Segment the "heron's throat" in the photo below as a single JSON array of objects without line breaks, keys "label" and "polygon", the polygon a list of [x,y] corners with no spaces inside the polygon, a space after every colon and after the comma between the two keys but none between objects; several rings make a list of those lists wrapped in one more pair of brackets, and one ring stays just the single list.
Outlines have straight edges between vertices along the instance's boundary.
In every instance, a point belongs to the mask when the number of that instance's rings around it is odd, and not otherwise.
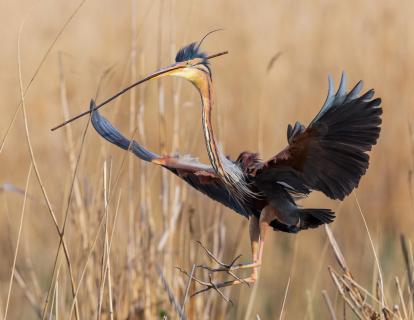
[{"label": "heron's throat", "polygon": [[211,114],[214,103],[214,97],[212,83],[210,77],[207,77],[206,81],[202,81],[193,84],[199,89],[202,101],[202,123],[209,159],[214,170],[227,186],[230,189],[235,192],[241,191],[241,193],[246,194],[248,193],[248,189],[245,183],[243,173],[241,169],[224,155],[220,150],[217,145],[211,121]]},{"label": "heron's throat", "polygon": [[218,148],[212,126],[211,117],[211,113],[214,103],[214,97],[212,84],[210,77],[205,77],[209,79],[202,82],[194,83],[198,89],[200,93],[202,101],[202,121],[204,136],[207,148],[208,155],[213,168],[219,176],[225,178],[226,174],[223,164],[221,160],[221,156]]},{"label": "heron's throat", "polygon": [[208,154],[212,167],[224,183],[236,201],[242,200],[248,197],[255,197],[254,193],[249,188],[243,172],[240,167],[222,154],[217,145],[211,122],[211,114],[214,103],[214,98],[213,89],[210,76],[204,81],[192,82],[198,89],[200,93],[202,101],[202,123]]}]

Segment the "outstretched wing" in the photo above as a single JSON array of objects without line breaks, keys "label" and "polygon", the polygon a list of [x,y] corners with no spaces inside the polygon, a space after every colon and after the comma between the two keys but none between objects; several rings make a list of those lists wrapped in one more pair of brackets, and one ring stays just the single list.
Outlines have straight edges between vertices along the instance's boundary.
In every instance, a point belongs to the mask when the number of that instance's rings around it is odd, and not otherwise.
[{"label": "outstretched wing", "polygon": [[307,128],[297,122],[294,127],[289,125],[287,135],[289,145],[285,149],[265,163],[262,169],[257,172],[256,178],[265,181],[276,181],[297,192],[307,194],[313,189],[321,191],[332,199],[342,199],[358,186],[360,179],[365,173],[369,164],[369,157],[367,153],[376,143],[379,136],[382,110],[380,106],[381,98],[372,99],[374,95],[374,90],[370,90],[361,96],[358,96],[362,88],[362,81],[358,82],[354,88],[348,93],[345,92],[346,77],[343,73],[337,94],[333,94],[333,81],[329,76],[329,90],[327,99],[320,111]]},{"label": "outstretched wing", "polygon": [[[115,145],[125,150],[129,150],[142,160],[163,166],[164,167],[184,180],[196,189],[213,199],[232,209],[238,213],[245,216],[256,213],[257,209],[246,204],[235,201],[225,186],[215,173],[212,167],[199,162],[194,158],[187,156],[168,156],[162,157],[157,154],[146,149],[134,140],[130,140],[123,136],[107,119],[100,115],[97,110],[92,113],[91,121],[94,128],[103,138]],[[91,109],[95,107],[95,103],[91,101]]]}]

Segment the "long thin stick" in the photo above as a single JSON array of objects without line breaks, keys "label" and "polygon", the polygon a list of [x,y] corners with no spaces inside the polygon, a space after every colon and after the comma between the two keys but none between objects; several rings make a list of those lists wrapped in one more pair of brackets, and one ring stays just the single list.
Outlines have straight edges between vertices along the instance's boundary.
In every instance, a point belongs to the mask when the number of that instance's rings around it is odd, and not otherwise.
[{"label": "long thin stick", "polygon": [[[103,102],[91,110],[88,109],[88,110],[72,118],[65,121],[59,125],[51,129],[51,131],[54,131],[66,125],[71,122],[80,118],[90,113],[99,109],[105,105],[112,101],[121,95],[138,85],[149,80],[166,72],[165,70],[161,70],[134,83],[125,88]],[[209,56],[204,59],[212,59],[218,57],[222,55],[228,54],[228,51],[224,51]]]}]

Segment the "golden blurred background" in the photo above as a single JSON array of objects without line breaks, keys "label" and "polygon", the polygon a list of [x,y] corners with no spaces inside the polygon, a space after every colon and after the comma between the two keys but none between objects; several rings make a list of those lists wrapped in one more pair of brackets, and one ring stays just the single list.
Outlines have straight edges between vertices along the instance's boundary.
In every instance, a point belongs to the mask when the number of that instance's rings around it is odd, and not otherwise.
[{"label": "golden blurred background", "polygon": [[[217,101],[213,115],[215,127],[225,152],[234,158],[243,150],[260,151],[265,160],[286,146],[286,127],[297,120],[307,125],[326,99],[328,73],[338,84],[342,70],[347,72],[349,88],[362,78],[366,89],[375,88],[384,109],[381,137],[371,153],[370,167],[356,193],[367,222],[381,266],[387,300],[392,304],[398,303],[394,277],[404,278],[406,271],[400,247],[400,234],[413,239],[414,91],[414,26],[412,1],[234,1],[142,1],[14,1],[0,1],[1,29],[0,72],[0,139],[6,138],[0,154],[0,312],[5,314],[11,270],[15,253],[26,182],[31,161],[22,110],[10,130],[6,131],[20,100],[17,41],[21,25],[21,64],[23,88],[29,86],[25,98],[29,134],[38,171],[50,203],[49,209],[33,169],[29,178],[23,223],[7,319],[37,319],[42,312],[50,283],[55,306],[47,312],[64,319],[69,317],[72,300],[67,262],[62,250],[57,261],[58,281],[51,282],[59,236],[51,216],[52,211],[60,228],[67,216],[65,236],[78,295],[78,318],[111,318],[110,308],[117,319],[140,319],[177,318],[156,267],[160,265],[175,297],[182,302],[187,280],[174,266],[190,270],[194,263],[211,263],[192,240],[200,240],[209,248],[221,253],[226,262],[241,252],[243,262],[250,259],[247,221],[189,188],[172,175],[157,167],[144,166],[135,158],[105,142],[89,126],[82,141],[87,122],[86,117],[55,133],[49,130],[69,116],[85,110],[91,97],[100,102],[128,84],[172,62],[178,49],[218,27],[225,30],[208,36],[201,47],[209,53],[227,50],[231,53],[211,61]],[[294,235],[272,232],[266,245],[261,276],[256,290],[245,286],[225,291],[234,303],[226,303],[215,291],[193,298],[187,303],[188,319],[258,319],[279,319],[287,284],[290,277],[282,319],[330,319],[321,291],[326,289],[341,316],[343,307],[326,267],[337,264],[328,245],[324,227]],[[189,153],[208,161],[202,136],[199,96],[191,85],[180,79],[165,79],[145,84],[105,107],[101,112],[128,136],[134,135],[153,151]],[[321,194],[313,194],[301,204],[305,206],[332,208],[338,215],[331,227],[355,277],[364,287],[375,290],[378,274],[371,246],[353,193],[342,202],[328,200]],[[111,285],[102,286],[104,258],[112,228],[113,238],[109,259]],[[269,70],[267,65],[278,52],[281,56]],[[105,212],[105,198],[109,195],[111,200]],[[73,180],[73,196],[67,205]],[[407,283],[402,282],[403,291],[407,295]],[[167,243],[159,245],[166,233]]]}]

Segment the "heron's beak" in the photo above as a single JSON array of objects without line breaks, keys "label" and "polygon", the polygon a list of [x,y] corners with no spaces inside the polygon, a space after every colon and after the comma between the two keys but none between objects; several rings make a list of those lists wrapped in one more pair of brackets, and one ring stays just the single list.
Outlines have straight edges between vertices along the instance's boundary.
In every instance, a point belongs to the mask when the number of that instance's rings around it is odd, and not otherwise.
[{"label": "heron's beak", "polygon": [[146,81],[155,79],[160,78],[166,76],[174,76],[183,78],[191,82],[195,83],[200,80],[200,70],[194,67],[195,64],[197,64],[197,60],[192,63],[187,61],[185,62],[179,62],[169,66],[161,69],[148,76],[139,83],[141,83]]},{"label": "heron's beak", "polygon": [[[136,82],[132,84],[120,91],[97,106],[94,109],[86,111],[76,116],[71,118],[56,126],[50,130],[53,131],[64,126],[81,117],[89,114],[99,109],[110,102],[129,90],[140,84],[147,81],[165,76],[177,76],[182,77],[189,80],[195,84],[200,80],[199,72],[197,72],[197,68],[194,68],[198,61],[198,60],[193,59],[195,63],[190,63],[189,61],[179,62],[157,71],[143,79]],[[205,58],[205,60],[215,58],[228,53],[228,51],[224,51],[219,53],[211,55]]]},{"label": "heron's beak", "polygon": [[185,64],[180,62],[181,63],[176,63],[167,67],[163,68],[160,69],[146,77],[142,82],[159,78],[167,76],[181,76],[186,72],[183,70],[187,69]]}]

